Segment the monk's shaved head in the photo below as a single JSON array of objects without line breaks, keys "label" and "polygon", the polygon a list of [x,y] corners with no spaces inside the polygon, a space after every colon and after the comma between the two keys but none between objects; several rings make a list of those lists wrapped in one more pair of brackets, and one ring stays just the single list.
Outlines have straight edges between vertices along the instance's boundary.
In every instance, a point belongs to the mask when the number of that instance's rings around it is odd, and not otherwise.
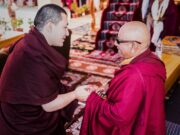
[{"label": "monk's shaved head", "polygon": [[122,58],[127,59],[135,57],[139,55],[149,48],[150,42],[150,33],[147,27],[144,23],[137,21],[134,21],[126,23],[120,28],[115,44],[117,47],[119,53]]},{"label": "monk's shaved head", "polygon": [[129,22],[123,25],[120,30],[118,34],[119,39],[124,40],[133,40],[138,41],[142,43],[143,47],[147,47],[148,49],[150,42],[150,33],[147,27],[144,23],[137,21],[131,21],[133,22]]}]

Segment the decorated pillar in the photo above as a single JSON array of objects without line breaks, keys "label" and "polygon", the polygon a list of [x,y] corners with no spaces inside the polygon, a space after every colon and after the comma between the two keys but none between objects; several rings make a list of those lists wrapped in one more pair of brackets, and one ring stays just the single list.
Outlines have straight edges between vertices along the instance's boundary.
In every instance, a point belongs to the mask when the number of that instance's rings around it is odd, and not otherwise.
[{"label": "decorated pillar", "polygon": [[90,10],[90,14],[92,18],[91,25],[91,30],[92,32],[96,32],[96,24],[95,13],[94,4],[94,0],[89,0]]}]

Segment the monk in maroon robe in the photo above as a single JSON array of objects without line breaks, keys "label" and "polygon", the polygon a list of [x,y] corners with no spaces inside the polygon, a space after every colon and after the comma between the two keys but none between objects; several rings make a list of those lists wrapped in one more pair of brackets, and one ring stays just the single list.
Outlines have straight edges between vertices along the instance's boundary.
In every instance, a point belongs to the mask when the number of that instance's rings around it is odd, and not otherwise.
[{"label": "monk in maroon robe", "polygon": [[67,60],[51,46],[57,46],[62,47],[66,36],[68,35],[67,24],[67,19],[66,12],[62,8],[58,6],[53,4],[49,4],[42,7],[38,12],[35,18],[34,23],[35,27],[27,34],[23,38],[16,42],[12,48],[0,78],[0,134],[4,135],[64,135],[65,133],[63,116],[67,114],[62,113],[63,108],[69,104],[76,99],[83,101],[85,101],[90,93],[81,89],[66,93],[64,93],[64,88],[60,82],[60,80],[64,72],[66,66]]},{"label": "monk in maroon robe", "polygon": [[125,24],[121,28],[118,34],[115,45],[117,46],[119,53],[123,58],[129,61],[129,64],[124,65],[116,72],[114,77],[111,81],[107,90],[106,95],[102,94],[101,91],[92,93],[87,100],[80,135],[165,135],[165,123],[164,100],[165,92],[164,83],[166,78],[166,74],[165,67],[162,61],[156,56],[148,49],[150,42],[150,34],[147,29],[146,25],[140,22],[133,21]]}]

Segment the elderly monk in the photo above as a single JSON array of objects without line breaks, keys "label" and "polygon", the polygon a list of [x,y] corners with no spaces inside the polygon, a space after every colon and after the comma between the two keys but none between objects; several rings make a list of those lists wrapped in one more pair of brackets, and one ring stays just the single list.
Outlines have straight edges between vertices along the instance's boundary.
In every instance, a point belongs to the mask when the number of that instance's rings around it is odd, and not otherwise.
[{"label": "elderly monk", "polygon": [[64,88],[60,81],[65,69],[67,61],[62,55],[55,50],[52,46],[57,46],[62,47],[65,39],[68,34],[67,25],[67,17],[66,12],[62,8],[58,6],[53,4],[49,4],[44,6],[38,11],[36,16],[34,22],[35,27],[31,29],[29,33],[25,34],[23,38],[16,42],[12,48],[11,46],[11,53],[10,53],[0,78],[0,134],[3,135],[64,135],[65,133],[63,122],[64,120],[62,109],[76,99],[84,102],[90,93],[91,92],[85,91],[82,86],[77,90],[68,93],[64,93]]},{"label": "elderly monk", "polygon": [[80,135],[165,135],[165,123],[164,100],[165,92],[164,83],[166,78],[166,74],[165,67],[162,61],[149,50],[150,38],[150,34],[145,24],[141,22],[133,21],[122,26],[118,34],[115,44],[117,46],[119,53],[124,59],[129,61],[129,63],[123,66],[116,72],[114,77],[111,81],[107,90],[106,95],[101,94],[100,92],[92,93],[87,100]]}]

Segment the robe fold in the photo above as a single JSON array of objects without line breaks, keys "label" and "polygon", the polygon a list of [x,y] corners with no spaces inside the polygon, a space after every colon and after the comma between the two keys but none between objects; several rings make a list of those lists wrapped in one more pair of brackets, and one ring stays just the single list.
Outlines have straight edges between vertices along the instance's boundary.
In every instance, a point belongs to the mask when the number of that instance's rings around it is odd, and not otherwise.
[{"label": "robe fold", "polygon": [[103,99],[95,93],[91,94],[86,103],[85,111],[83,119],[82,124],[80,135],[165,135],[165,122],[164,101],[165,91],[164,84],[166,77],[166,73],[164,65],[157,57],[148,50],[142,54],[133,59],[130,64],[122,66],[115,74],[115,77],[111,81],[109,85],[107,92],[107,98]]},{"label": "robe fold", "polygon": [[0,81],[0,131],[2,135],[19,135],[23,134],[34,135],[54,135],[63,134],[64,130],[62,125],[60,111],[57,111],[49,113],[44,111],[40,105],[45,104],[55,99],[60,92],[61,88],[60,79],[64,72],[67,62],[65,58],[48,44],[44,36],[35,28],[34,28],[21,39],[14,44],[9,55],[1,76]]}]

